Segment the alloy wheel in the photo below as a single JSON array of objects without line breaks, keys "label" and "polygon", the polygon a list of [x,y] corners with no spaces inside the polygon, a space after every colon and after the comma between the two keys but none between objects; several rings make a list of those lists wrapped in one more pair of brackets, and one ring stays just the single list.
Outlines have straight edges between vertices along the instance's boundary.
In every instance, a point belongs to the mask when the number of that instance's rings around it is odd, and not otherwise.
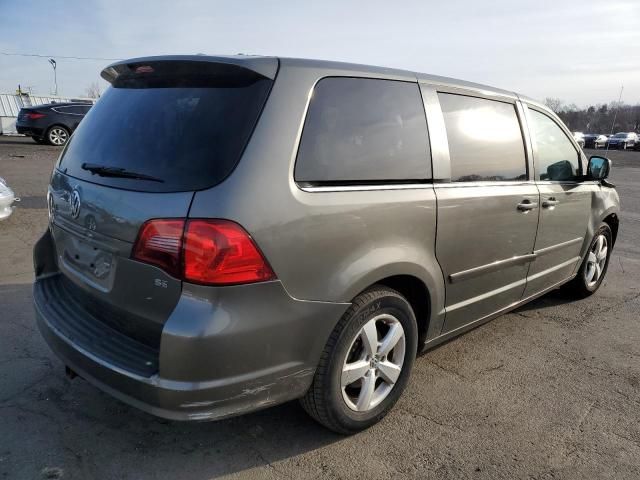
[{"label": "alloy wheel", "polygon": [[65,144],[68,139],[68,134],[66,130],[58,127],[54,127],[49,133],[49,139],[52,144],[57,146],[61,146]]},{"label": "alloy wheel", "polygon": [[341,385],[343,400],[350,409],[360,412],[364,412],[374,408],[378,405],[389,395],[400,376],[405,356],[406,342],[405,333],[401,323],[397,318],[389,314],[381,314],[371,319],[363,326],[354,339],[349,350],[343,366],[341,377]]},{"label": "alloy wheel", "polygon": [[585,281],[588,287],[591,288],[597,284],[603,273],[608,253],[608,242],[606,236],[601,234],[596,239],[588,254],[586,267],[584,270]]}]

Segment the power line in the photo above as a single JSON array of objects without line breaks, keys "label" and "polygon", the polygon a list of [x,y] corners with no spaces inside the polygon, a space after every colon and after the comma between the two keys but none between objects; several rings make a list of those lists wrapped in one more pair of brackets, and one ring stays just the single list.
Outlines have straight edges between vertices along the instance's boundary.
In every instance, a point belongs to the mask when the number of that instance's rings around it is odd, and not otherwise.
[{"label": "power line", "polygon": [[110,61],[114,61],[123,60],[120,58],[112,58],[90,57],[62,56],[58,55],[48,55],[36,54],[18,53],[0,52],[0,55],[11,56],[35,57],[44,58],[74,59],[75,60],[91,60]]}]

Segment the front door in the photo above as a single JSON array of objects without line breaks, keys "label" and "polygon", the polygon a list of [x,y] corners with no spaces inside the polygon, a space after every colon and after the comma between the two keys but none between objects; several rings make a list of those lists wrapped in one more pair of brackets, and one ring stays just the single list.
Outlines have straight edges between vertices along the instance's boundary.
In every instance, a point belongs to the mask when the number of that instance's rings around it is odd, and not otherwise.
[{"label": "front door", "polygon": [[534,250],[536,257],[529,270],[525,297],[533,295],[570,277],[574,271],[580,259],[580,252],[585,239],[591,205],[591,191],[593,187],[589,182],[583,184],[578,181],[583,172],[579,152],[565,131],[549,115],[529,107],[527,117],[532,140],[534,164],[537,182],[540,193],[540,220]]}]

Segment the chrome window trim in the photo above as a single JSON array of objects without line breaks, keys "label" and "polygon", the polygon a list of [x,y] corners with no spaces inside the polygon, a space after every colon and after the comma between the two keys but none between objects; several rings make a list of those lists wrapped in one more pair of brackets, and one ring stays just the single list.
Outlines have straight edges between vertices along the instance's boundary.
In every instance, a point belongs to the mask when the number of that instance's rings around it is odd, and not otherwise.
[{"label": "chrome window trim", "polygon": [[429,182],[429,183],[403,184],[366,185],[349,185],[315,186],[302,186],[297,184],[299,189],[305,192],[315,193],[322,192],[343,192],[366,191],[395,190],[427,189],[433,189],[434,187],[433,183]]},{"label": "chrome window trim", "polygon": [[80,106],[85,106],[83,105],[67,105],[69,106],[58,107],[54,107],[50,108],[57,113],[65,115],[68,115],[83,116],[87,114],[81,114],[64,111],[60,111],[63,109],[67,109],[71,107]]},{"label": "chrome window trim", "polygon": [[529,186],[534,185],[537,183],[533,180],[514,181],[508,180],[509,181],[491,180],[486,180],[482,181],[458,182],[434,182],[434,188],[452,188],[475,187],[493,187],[491,188],[500,187]]},{"label": "chrome window trim", "polygon": [[518,97],[514,94],[506,94],[483,89],[464,86],[458,86],[454,84],[441,83],[436,81],[422,80],[418,82],[426,87],[432,87],[437,92],[456,94],[461,95],[488,99],[498,101],[505,103],[515,104],[518,100]]}]

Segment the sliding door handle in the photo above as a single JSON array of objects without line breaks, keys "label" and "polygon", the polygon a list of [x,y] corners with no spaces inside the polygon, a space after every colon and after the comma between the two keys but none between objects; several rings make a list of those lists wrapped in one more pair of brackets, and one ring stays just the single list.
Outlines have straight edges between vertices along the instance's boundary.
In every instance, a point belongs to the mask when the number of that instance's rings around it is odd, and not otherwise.
[{"label": "sliding door handle", "polygon": [[529,200],[526,199],[517,205],[518,210],[523,212],[527,212],[536,208],[538,204]]},{"label": "sliding door handle", "polygon": [[550,197],[549,199],[543,201],[542,203],[542,207],[545,208],[552,208],[556,206],[559,202],[554,197]]}]

